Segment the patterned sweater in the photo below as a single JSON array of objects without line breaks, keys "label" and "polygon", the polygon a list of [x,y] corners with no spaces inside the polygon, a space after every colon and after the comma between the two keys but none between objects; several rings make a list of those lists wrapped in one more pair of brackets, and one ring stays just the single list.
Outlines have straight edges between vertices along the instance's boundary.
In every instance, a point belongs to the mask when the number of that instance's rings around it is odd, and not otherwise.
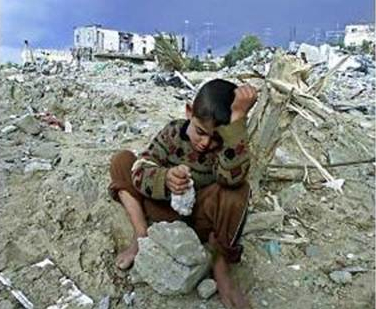
[{"label": "patterned sweater", "polygon": [[184,164],[190,167],[195,189],[198,190],[206,186],[215,182],[225,186],[237,186],[243,182],[248,172],[250,163],[249,158],[248,137],[246,127],[246,119],[243,118],[227,125],[217,127],[215,131],[218,133],[222,140],[221,146],[214,150],[204,154],[198,152],[193,149],[186,131],[189,124],[189,120],[181,119],[172,121],[167,125],[155,136],[146,149],[137,159],[132,168],[132,181],[136,189],[146,197],[158,200],[170,200],[170,192],[165,185],[165,178],[168,169],[180,164]]}]

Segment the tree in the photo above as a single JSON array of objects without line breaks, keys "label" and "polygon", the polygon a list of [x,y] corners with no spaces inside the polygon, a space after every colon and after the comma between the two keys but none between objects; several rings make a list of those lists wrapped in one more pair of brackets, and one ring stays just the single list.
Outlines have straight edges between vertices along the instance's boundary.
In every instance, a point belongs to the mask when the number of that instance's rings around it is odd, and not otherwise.
[{"label": "tree", "polygon": [[253,35],[247,35],[241,40],[239,45],[238,47],[234,46],[229,53],[225,55],[224,64],[226,66],[234,66],[238,60],[241,60],[249,56],[256,50],[258,50],[262,48],[262,44],[258,37],[257,37]]},{"label": "tree", "polygon": [[373,50],[373,46],[372,42],[365,40],[363,40],[361,47],[361,51],[366,54],[371,54]]},{"label": "tree", "polygon": [[204,70],[204,66],[202,60],[201,62],[198,56],[193,57],[195,58],[191,58],[189,59],[188,70],[193,71],[202,71]]},{"label": "tree", "polygon": [[155,39],[155,54],[158,61],[162,68],[169,71],[173,71],[176,70],[180,72],[186,70],[187,62],[184,58],[181,51],[179,49],[178,42],[176,36],[172,34],[165,35],[159,32]]}]

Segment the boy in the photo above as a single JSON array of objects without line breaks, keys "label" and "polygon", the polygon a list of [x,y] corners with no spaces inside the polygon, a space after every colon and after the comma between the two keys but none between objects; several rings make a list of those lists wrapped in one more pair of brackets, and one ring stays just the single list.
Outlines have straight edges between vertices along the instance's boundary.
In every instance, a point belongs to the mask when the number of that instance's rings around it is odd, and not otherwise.
[{"label": "boy", "polygon": [[[110,170],[112,181],[109,187],[112,197],[122,204],[129,216],[134,229],[134,239],[129,248],[117,256],[117,264],[119,268],[126,269],[131,265],[138,251],[137,238],[147,236],[147,219],[154,221],[173,221],[178,219],[186,221],[196,232],[202,242],[208,242],[216,252],[213,270],[221,300],[229,308],[247,308],[247,302],[244,295],[233,284],[229,275],[229,263],[240,261],[241,247],[237,242],[240,236],[248,205],[250,190],[246,177],[249,169],[249,158],[248,139],[246,127],[246,115],[257,99],[257,90],[249,85],[239,87],[225,80],[215,79],[205,84],[195,98],[192,105],[186,104],[186,120],[174,120],[159,132],[138,159],[130,151],[123,151],[112,158]],[[171,208],[169,202],[171,193],[183,194],[189,187],[192,178],[196,194],[196,202],[190,217],[182,217]]]}]

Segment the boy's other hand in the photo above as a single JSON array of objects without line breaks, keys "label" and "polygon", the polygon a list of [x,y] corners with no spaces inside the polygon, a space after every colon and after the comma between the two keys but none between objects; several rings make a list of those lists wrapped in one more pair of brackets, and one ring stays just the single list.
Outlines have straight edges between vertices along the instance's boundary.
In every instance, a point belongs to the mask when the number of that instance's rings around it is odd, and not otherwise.
[{"label": "boy's other hand", "polygon": [[191,176],[189,167],[185,165],[179,165],[168,170],[166,176],[166,185],[167,187],[172,193],[180,195],[184,193],[190,186],[190,182]]},{"label": "boy's other hand", "polygon": [[256,103],[257,99],[257,89],[254,87],[250,85],[242,85],[235,89],[235,97],[234,101],[231,106],[232,113],[231,116],[231,122],[233,122],[241,118],[246,116],[248,112],[251,108]]}]

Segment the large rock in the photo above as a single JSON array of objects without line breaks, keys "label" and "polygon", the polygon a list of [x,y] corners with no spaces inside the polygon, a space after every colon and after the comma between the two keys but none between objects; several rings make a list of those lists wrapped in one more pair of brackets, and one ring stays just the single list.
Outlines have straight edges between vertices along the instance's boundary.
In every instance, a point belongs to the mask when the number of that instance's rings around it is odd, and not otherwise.
[{"label": "large rock", "polygon": [[31,155],[39,158],[51,160],[54,160],[59,154],[60,153],[59,144],[54,142],[45,142],[40,144],[34,145],[30,148],[30,151]]},{"label": "large rock", "polygon": [[34,135],[38,135],[41,131],[41,127],[39,122],[31,115],[26,115],[22,117],[16,122],[15,121],[15,125],[23,131],[28,134]]},{"label": "large rock", "polygon": [[159,293],[165,295],[170,295],[187,294],[195,288],[200,280],[205,276],[209,269],[210,261],[210,257],[204,248],[194,231],[183,222],[176,221],[172,223],[162,222],[153,224],[148,230],[149,237],[138,239],[139,251],[135,260],[135,267],[143,281],[147,282],[151,287]]}]

